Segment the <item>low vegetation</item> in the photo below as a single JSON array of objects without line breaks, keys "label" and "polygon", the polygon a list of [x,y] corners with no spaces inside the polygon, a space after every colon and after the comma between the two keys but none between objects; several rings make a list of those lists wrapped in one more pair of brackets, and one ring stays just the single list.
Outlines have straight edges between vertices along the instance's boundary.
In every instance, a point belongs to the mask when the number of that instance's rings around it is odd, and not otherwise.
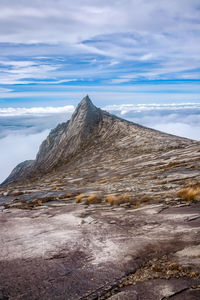
[{"label": "low vegetation", "polygon": [[104,178],[106,179],[102,179],[98,181],[100,184],[107,183],[108,181],[108,179]]},{"label": "low vegetation", "polygon": [[182,188],[177,194],[177,196],[181,198],[183,200],[187,202],[195,202],[199,200],[200,200],[200,185],[198,184],[190,187]]},{"label": "low vegetation", "polygon": [[84,202],[86,204],[98,204],[102,202],[102,197],[100,195],[96,194],[92,194],[88,196],[87,196],[83,194],[79,194],[77,197],[76,195],[75,202],[78,203]]},{"label": "low vegetation", "polygon": [[87,204],[98,204],[102,202],[102,198],[99,196],[101,195],[93,194],[89,196],[88,197],[86,201]]},{"label": "low vegetation", "polygon": [[117,202],[117,197],[114,195],[108,195],[107,197],[106,195],[105,201],[109,203],[111,205],[115,204],[116,200]]},{"label": "low vegetation", "polygon": [[76,196],[75,201],[76,203],[80,203],[82,200],[84,195],[82,194],[80,194]]},{"label": "low vegetation", "polygon": [[124,193],[120,195],[110,195],[106,196],[105,201],[109,203],[110,205],[114,205],[119,206],[124,204],[125,205],[129,206],[134,209],[138,208],[143,204],[149,204],[153,202],[153,200],[150,196],[146,195],[145,195],[138,197],[133,197],[129,194],[128,193]]},{"label": "low vegetation", "polygon": [[104,197],[103,197],[99,194],[92,194],[88,196],[83,194],[78,195],[75,199],[75,202],[78,203],[82,202],[86,204],[99,204],[103,202],[105,203],[105,202],[111,205],[112,206],[123,206],[128,208],[135,209],[141,207],[141,206],[150,204],[155,203],[160,203],[162,200],[162,196],[159,194],[155,195],[153,198],[147,194],[140,195],[136,197],[128,193],[123,193],[121,194],[111,194]]}]

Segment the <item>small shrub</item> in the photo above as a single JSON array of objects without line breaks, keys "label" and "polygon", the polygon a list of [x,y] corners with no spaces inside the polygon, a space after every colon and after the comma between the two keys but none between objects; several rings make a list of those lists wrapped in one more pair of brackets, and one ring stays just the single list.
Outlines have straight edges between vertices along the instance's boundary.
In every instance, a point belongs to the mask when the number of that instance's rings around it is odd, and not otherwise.
[{"label": "small shrub", "polygon": [[114,205],[119,206],[121,204],[130,203],[132,199],[130,195],[126,193],[122,194],[118,196],[112,195],[108,195],[105,199],[106,202],[110,203],[110,205]]},{"label": "small shrub", "polygon": [[191,202],[195,201],[200,200],[200,186],[198,185],[195,186],[181,189],[177,194],[177,196],[181,198],[182,199],[187,202]]},{"label": "small shrub", "polygon": [[95,194],[91,194],[93,195],[88,196],[86,203],[89,204],[97,204],[102,202],[102,200],[100,196]]},{"label": "small shrub", "polygon": [[118,199],[120,204],[130,202],[131,201],[131,197],[130,194],[126,193],[119,195]]},{"label": "small shrub", "polygon": [[80,203],[83,198],[83,194],[78,194],[80,195],[76,196],[75,201],[76,203]]},{"label": "small shrub", "polygon": [[[70,193],[66,193],[64,194],[60,196],[59,195],[59,199],[61,199],[70,198],[74,195]],[[79,196],[80,196],[80,195],[79,194]]]},{"label": "small shrub", "polygon": [[150,196],[146,195],[145,195],[140,198],[140,202],[145,203],[151,203],[152,202],[152,198]]},{"label": "small shrub", "polygon": [[174,262],[168,262],[169,269],[173,271],[181,271],[182,267],[178,264]]},{"label": "small shrub", "polygon": [[41,206],[42,205],[42,201],[41,200],[37,200],[39,201],[36,201],[35,206]]},{"label": "small shrub", "polygon": [[38,198],[38,201],[41,201],[43,203],[52,201],[57,200],[57,196],[55,195],[48,195],[50,196],[45,196]]},{"label": "small shrub", "polygon": [[117,198],[115,195],[108,195],[107,197],[106,195],[105,201],[109,203],[111,205],[112,205],[116,202]]}]

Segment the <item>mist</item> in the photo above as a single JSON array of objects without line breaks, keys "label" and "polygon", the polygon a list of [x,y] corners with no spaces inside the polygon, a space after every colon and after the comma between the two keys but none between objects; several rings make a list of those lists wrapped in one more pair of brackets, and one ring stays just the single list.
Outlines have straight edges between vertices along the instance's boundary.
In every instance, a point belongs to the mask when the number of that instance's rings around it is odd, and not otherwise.
[{"label": "mist", "polygon": [[45,130],[39,133],[26,135],[24,134],[9,134],[9,135],[5,137],[0,139],[0,154],[1,152],[0,159],[0,182],[4,181],[8,176],[16,165],[26,160],[35,159],[36,154],[42,141],[46,138],[49,132],[49,130]]}]

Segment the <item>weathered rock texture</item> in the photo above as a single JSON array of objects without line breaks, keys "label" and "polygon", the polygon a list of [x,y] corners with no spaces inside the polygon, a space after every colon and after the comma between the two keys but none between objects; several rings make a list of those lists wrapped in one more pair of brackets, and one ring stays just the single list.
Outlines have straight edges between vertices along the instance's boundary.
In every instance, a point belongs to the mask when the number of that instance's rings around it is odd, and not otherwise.
[{"label": "weathered rock texture", "polygon": [[19,164],[0,188],[0,300],[33,299],[59,299],[78,300],[82,299],[141,300],[181,299],[195,300],[200,299],[200,188],[200,142],[161,133],[118,118],[95,107],[87,97],[82,100],[70,121],[55,128],[42,144],[35,161],[30,161]]},{"label": "weathered rock texture", "polygon": [[22,180],[24,178],[28,179],[33,178],[39,175],[40,176],[48,172],[51,172],[54,168],[67,163],[70,159],[84,148],[91,140],[95,130],[95,127],[102,123],[103,116],[104,112],[94,106],[87,95],[81,102],[72,116],[71,120],[64,123],[60,124],[54,129],[50,133],[46,140],[41,145],[35,161],[26,161],[22,163],[16,167],[8,178],[3,184],[6,184]]},{"label": "weathered rock texture", "polygon": [[96,163],[106,161],[109,163],[114,160],[120,160],[121,155],[128,160],[134,157],[140,156],[142,154],[159,155],[169,150],[180,149],[193,145],[198,145],[198,143],[190,140],[166,134],[147,128],[138,125],[119,118],[104,111],[94,106],[87,95],[78,106],[71,119],[65,123],[60,124],[54,129],[50,133],[46,140],[41,145],[36,160],[26,161],[18,165],[4,182],[3,185],[37,178],[58,169],[77,163],[77,159],[81,156],[80,162],[85,161],[88,165],[88,160],[96,159]]}]

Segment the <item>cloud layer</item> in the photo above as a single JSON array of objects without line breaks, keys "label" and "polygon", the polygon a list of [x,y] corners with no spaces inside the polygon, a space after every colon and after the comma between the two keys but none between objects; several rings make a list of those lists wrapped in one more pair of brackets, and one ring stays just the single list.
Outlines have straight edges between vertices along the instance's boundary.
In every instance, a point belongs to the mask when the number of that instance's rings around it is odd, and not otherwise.
[{"label": "cloud layer", "polygon": [[35,134],[25,135],[19,133],[17,134],[10,134],[4,138],[0,139],[0,147],[1,151],[0,160],[0,182],[1,182],[7,178],[7,177],[15,166],[19,163],[26,160],[35,159],[36,154],[42,141],[45,139],[49,132],[49,130],[48,130],[43,131],[43,132]]},{"label": "cloud layer", "polygon": [[159,104],[153,103],[155,104],[138,104],[134,105],[130,104],[124,105],[110,105],[103,108],[121,117],[142,125],[156,129],[161,131],[180,136],[185,137],[192,139],[200,140],[200,103],[175,103]]},{"label": "cloud layer", "polygon": [[11,108],[13,107],[5,108],[0,108],[0,117],[17,116],[22,116],[33,115],[31,116],[38,115],[47,115],[52,114],[69,113],[71,114],[74,110],[75,109],[74,106],[70,105],[66,106],[60,107],[41,107],[23,108]]}]

